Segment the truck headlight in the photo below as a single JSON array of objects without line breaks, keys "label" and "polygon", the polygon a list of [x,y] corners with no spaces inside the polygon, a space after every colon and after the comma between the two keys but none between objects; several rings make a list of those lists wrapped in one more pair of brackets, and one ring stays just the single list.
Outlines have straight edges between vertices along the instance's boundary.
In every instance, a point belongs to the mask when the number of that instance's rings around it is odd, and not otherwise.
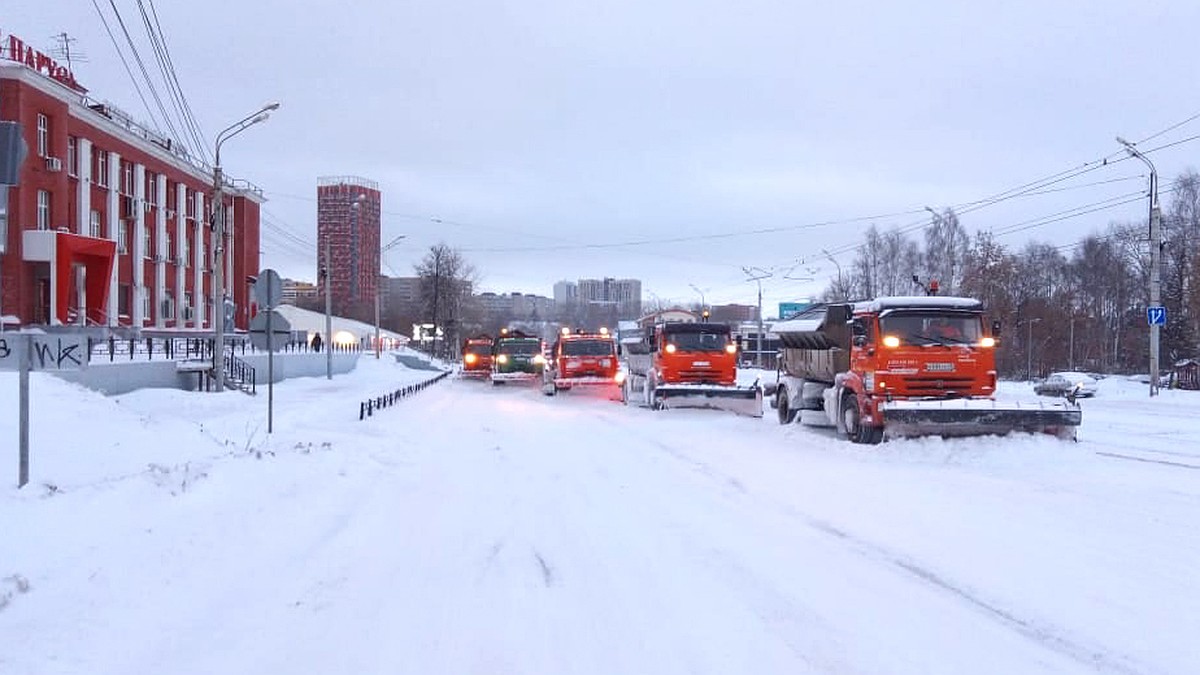
[{"label": "truck headlight", "polygon": [[532,360],[534,364],[544,364],[546,360],[544,356],[540,354],[536,354]]},{"label": "truck headlight", "polygon": [[496,361],[501,364],[504,364],[508,362],[508,356],[505,354],[501,354],[496,357]]}]

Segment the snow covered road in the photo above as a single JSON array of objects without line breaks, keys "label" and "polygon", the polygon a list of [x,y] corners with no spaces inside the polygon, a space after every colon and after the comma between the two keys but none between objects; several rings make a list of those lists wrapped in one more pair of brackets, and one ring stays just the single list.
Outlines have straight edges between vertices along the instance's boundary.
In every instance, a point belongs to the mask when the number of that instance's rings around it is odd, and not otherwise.
[{"label": "snow covered road", "polygon": [[[1132,453],[1154,449],[1139,431],[1121,432],[1120,400],[1089,402],[1081,444],[1038,438],[903,441],[869,449],[840,442],[823,430],[696,410],[654,412],[572,393],[550,399],[529,388],[460,381],[445,382],[362,423],[350,416],[353,398],[414,374],[366,360],[345,380],[284,383],[275,438],[257,437],[241,394],[183,398],[176,392],[130,395],[116,404],[154,434],[175,434],[175,457],[149,472],[112,468],[110,478],[87,482],[80,467],[47,459],[70,487],[0,493],[0,673],[261,672],[434,673],[881,673],[1194,672],[1200,628],[1200,476],[1188,468],[1101,456],[1102,442]],[[1200,436],[1197,422],[1176,427],[1181,454]],[[1178,404],[1181,418],[1200,410],[1188,400]]]}]

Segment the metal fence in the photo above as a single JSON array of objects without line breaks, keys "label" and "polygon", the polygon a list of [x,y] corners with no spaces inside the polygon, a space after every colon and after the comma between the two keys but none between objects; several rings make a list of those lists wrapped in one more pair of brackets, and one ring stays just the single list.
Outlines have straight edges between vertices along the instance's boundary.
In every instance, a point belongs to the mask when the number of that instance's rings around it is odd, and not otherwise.
[{"label": "metal fence", "polygon": [[[157,337],[123,338],[111,336],[106,339],[88,338],[89,361],[146,360],[211,359],[215,342],[213,338],[192,337]],[[226,338],[229,352],[238,355],[265,353],[265,350],[258,350],[244,337]],[[276,353],[317,353],[327,347],[323,344],[321,350],[314,350],[307,341],[288,341],[279,346]],[[342,345],[335,344],[330,348],[336,353],[349,353],[363,351],[359,344]]]},{"label": "metal fence", "polygon": [[391,392],[360,402],[360,421],[373,415],[375,410],[392,406],[436,383],[448,377],[450,372],[446,371],[428,380],[415,384],[399,388]]}]

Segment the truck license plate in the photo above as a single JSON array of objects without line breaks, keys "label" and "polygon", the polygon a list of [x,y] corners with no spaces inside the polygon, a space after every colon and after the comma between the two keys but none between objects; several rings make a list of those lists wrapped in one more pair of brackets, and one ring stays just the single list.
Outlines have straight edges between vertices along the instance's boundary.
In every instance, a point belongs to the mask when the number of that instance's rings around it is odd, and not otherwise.
[{"label": "truck license plate", "polygon": [[926,363],[926,370],[932,372],[951,372],[955,369],[953,363]]},{"label": "truck license plate", "polygon": [[692,365],[695,367],[707,367],[712,364],[708,361],[694,361]]}]

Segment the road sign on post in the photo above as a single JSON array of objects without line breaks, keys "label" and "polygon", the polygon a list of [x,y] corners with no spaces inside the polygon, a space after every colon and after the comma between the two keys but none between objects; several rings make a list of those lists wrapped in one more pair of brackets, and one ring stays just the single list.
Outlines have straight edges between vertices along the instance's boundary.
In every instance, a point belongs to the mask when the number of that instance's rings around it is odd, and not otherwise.
[{"label": "road sign on post", "polygon": [[1147,317],[1148,325],[1155,326],[1165,326],[1167,322],[1167,309],[1163,306],[1151,306],[1147,308]]},{"label": "road sign on post", "polygon": [[17,370],[19,374],[19,456],[18,489],[27,484],[29,479],[29,374],[31,370],[64,371],[86,369],[88,358],[86,335],[47,335],[11,333],[0,335],[0,370]]},{"label": "road sign on post", "polygon": [[278,349],[291,338],[291,325],[277,310],[264,310],[259,312],[251,321],[249,325],[249,332],[251,343],[256,349],[273,351]]},{"label": "road sign on post", "polygon": [[282,302],[282,280],[276,271],[269,268],[261,271],[253,287],[255,299],[260,308],[260,313],[251,321],[250,330],[253,344],[258,348],[266,349],[268,353],[268,433],[273,433],[273,376],[274,352],[281,340],[289,339],[291,328],[289,322],[274,309]]},{"label": "road sign on post", "polygon": [[260,308],[273,309],[281,304],[282,298],[282,280],[276,271],[270,269],[261,271],[253,287],[255,301]]}]

